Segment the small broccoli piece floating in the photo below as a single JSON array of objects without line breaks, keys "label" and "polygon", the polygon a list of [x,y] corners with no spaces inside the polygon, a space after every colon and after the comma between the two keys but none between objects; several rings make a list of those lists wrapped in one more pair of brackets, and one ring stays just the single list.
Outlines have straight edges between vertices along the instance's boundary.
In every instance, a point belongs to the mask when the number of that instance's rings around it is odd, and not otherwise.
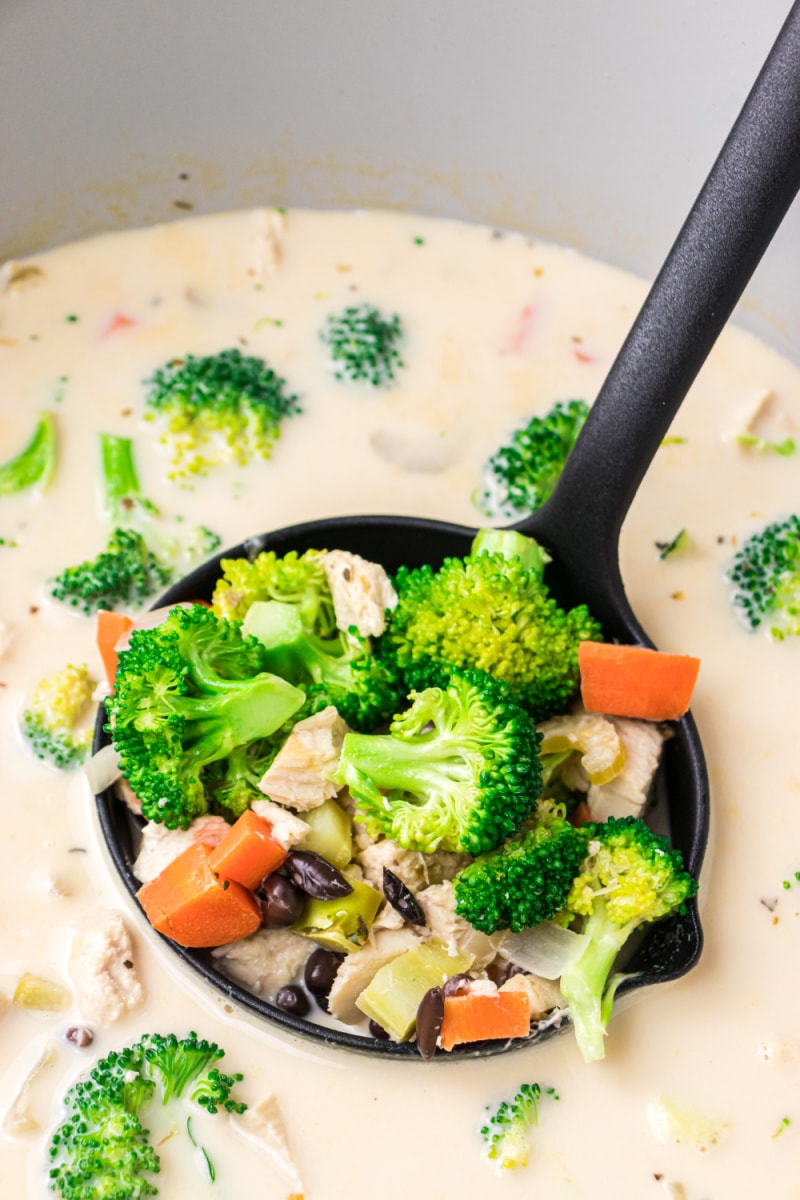
[{"label": "small broccoli piece floating", "polygon": [[500,448],[489,460],[485,469],[483,487],[475,497],[476,506],[488,518],[517,518],[530,513],[542,506],[552,493],[563,469],[566,459],[573,447],[588,415],[589,407],[583,400],[572,399],[566,403],[559,402],[543,417],[536,416],[513,434],[508,444]]},{"label": "small broccoli piece floating", "polygon": [[66,666],[53,676],[42,680],[35,689],[28,706],[22,713],[22,730],[35,755],[61,769],[70,769],[84,762],[91,747],[93,732],[91,726],[82,728],[92,704],[92,697],[96,683],[90,676],[86,664]]},{"label": "small broccoli piece floating", "polygon": [[0,465],[0,496],[15,494],[36,485],[45,490],[52,481],[57,459],[57,438],[55,418],[51,412],[42,412],[39,416],[31,438],[24,448],[15,456]]},{"label": "small broccoli piece floating", "polygon": [[680,852],[670,848],[665,838],[652,832],[639,817],[611,818],[605,825],[583,825],[588,840],[588,856],[576,876],[560,918],[561,923],[579,921],[573,927],[588,939],[582,952],[566,969],[560,978],[561,991],[568,1002],[578,1044],[586,1062],[604,1058],[604,1039],[615,987],[607,982],[616,957],[636,928],[675,913],[684,913],[686,901],[694,895],[698,886],[685,869]]},{"label": "small broccoli piece floating", "polygon": [[483,933],[492,934],[499,929],[517,932],[552,918],[564,907],[574,879],[586,855],[587,838],[583,831],[575,828],[566,820],[562,806],[540,803],[535,815],[535,823],[494,851],[479,857],[456,876],[454,886],[457,913]]},{"label": "small broccoli piece floating", "polygon": [[159,367],[146,382],[148,387],[146,420],[162,419],[164,423],[163,440],[172,450],[173,478],[207,474],[210,469],[228,461],[244,467],[253,458],[268,459],[279,436],[282,420],[301,411],[297,395],[289,393],[287,383],[261,358],[243,355],[235,348],[200,357],[189,354]]},{"label": "small broccoli piece floating", "polygon": [[411,695],[412,706],[394,718],[388,735],[346,734],[336,781],[348,787],[357,804],[358,816],[372,837],[383,834],[406,849],[431,853],[438,849],[477,854],[493,849],[518,830],[534,808],[542,786],[538,752],[539,737],[529,716],[511,701],[507,687],[481,671],[454,672],[445,688],[430,688]]},{"label": "small broccoli piece floating", "polygon": [[337,379],[366,382],[374,387],[386,387],[394,381],[397,369],[404,366],[398,347],[403,335],[400,319],[398,315],[384,316],[375,306],[364,304],[345,308],[341,313],[329,315],[320,336],[329,349],[333,373]]},{"label": "small broccoli piece floating", "polygon": [[771,523],[749,537],[736,555],[727,574],[733,586],[732,601],[748,628],[754,630],[767,623],[771,636],[777,640],[800,635],[800,517],[792,515],[785,519]]},{"label": "small broccoli piece floating", "polygon": [[276,601],[255,601],[249,608],[241,628],[245,635],[255,637],[264,648],[266,668],[307,692],[308,701],[301,716],[308,716],[330,705],[334,706],[351,728],[369,733],[388,720],[399,706],[401,696],[396,683],[396,676],[387,665],[373,654],[367,641],[357,635],[337,630],[332,637],[322,639],[304,628],[299,607]]},{"label": "small broccoli piece floating", "polygon": [[[251,762],[238,751],[275,734],[303,706],[306,694],[268,671],[264,649],[253,639],[243,637],[238,624],[219,620],[203,605],[174,609],[157,628],[133,631],[128,648],[120,652],[114,691],[107,704],[113,741],[120,756],[121,771],[140,800],[144,816],[170,828],[187,827],[194,818],[210,810],[235,817],[242,811]],[[263,798],[254,786],[250,790],[250,799]],[[229,811],[229,793],[236,797]]]},{"label": "small broccoli piece floating", "polygon": [[182,1100],[211,1112],[242,1113],[247,1106],[230,1095],[235,1084],[243,1078],[241,1074],[225,1075],[215,1065],[225,1054],[219,1046],[201,1039],[193,1032],[181,1040],[175,1035],[148,1034],[141,1040],[98,1061],[89,1074],[71,1087],[65,1097],[66,1116],[53,1134],[49,1148],[49,1188],[64,1200],[139,1200],[159,1192],[151,1177],[160,1173],[160,1158],[140,1117],[157,1097],[165,1106]]},{"label": "small broccoli piece floating", "polygon": [[213,611],[220,617],[242,621],[254,601],[274,601],[294,605],[297,609],[305,631],[321,638],[328,638],[337,634],[332,594],[323,565],[325,551],[310,550],[300,555],[293,551],[280,558],[272,551],[259,553],[253,562],[246,558],[223,559],[220,564],[222,575],[217,582],[212,599]]},{"label": "small broccoli piece floating", "polygon": [[113,528],[105,548],[94,558],[67,568],[51,584],[51,596],[89,615],[102,608],[138,607],[171,582],[176,572],[183,573],[216,550],[221,539],[205,527],[194,529],[181,541],[166,535],[158,526],[159,510],[142,494],[130,439],[100,433],[101,458],[106,517]]},{"label": "small broccoli piece floating", "polygon": [[[442,683],[451,668],[483,670],[508,684],[512,699],[539,720],[564,711],[578,686],[578,646],[582,640],[602,641],[602,630],[583,604],[566,612],[558,606],[543,583],[541,555],[532,566],[518,556],[518,532],[494,530],[495,553],[473,553],[464,559],[447,558],[437,572],[428,565],[413,569],[401,567],[392,581],[400,599],[377,646],[377,654],[393,665],[410,690]],[[502,552],[504,536],[510,538],[511,556]]]},{"label": "small broccoli piece floating", "polygon": [[530,1150],[530,1132],[537,1126],[540,1101],[543,1095],[559,1100],[554,1088],[542,1089],[538,1083],[524,1083],[512,1099],[502,1101],[480,1131],[486,1160],[503,1170],[527,1166]]}]

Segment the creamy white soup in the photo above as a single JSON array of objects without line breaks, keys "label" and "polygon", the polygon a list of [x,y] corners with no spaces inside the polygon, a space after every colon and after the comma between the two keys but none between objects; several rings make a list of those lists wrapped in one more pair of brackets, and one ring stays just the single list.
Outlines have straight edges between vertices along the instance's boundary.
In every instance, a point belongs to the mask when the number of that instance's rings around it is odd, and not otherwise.
[{"label": "creamy white soup", "polygon": [[[162,1160],[160,1195],[369,1200],[534,1195],[553,1200],[800,1198],[800,1021],[796,994],[800,937],[800,842],[796,834],[800,781],[795,752],[800,641],[746,631],[731,606],[725,568],[747,535],[798,507],[798,458],[785,449],[800,430],[800,371],[741,330],[725,332],[650,469],[622,532],[622,570],[633,608],[659,648],[699,656],[703,660],[693,705],[708,761],[712,790],[712,836],[698,894],[707,943],[699,966],[678,982],[634,994],[612,1017],[604,1062],[584,1064],[569,1032],[534,1047],[479,1061],[389,1062],[317,1048],[268,1027],[205,986],[159,941],[119,882],[102,843],[90,789],[81,771],[60,772],[35,758],[19,732],[20,715],[38,681],[75,662],[102,678],[93,622],[51,599],[47,583],[56,572],[98,553],[108,530],[100,507],[99,431],[133,438],[143,491],[169,519],[210,526],[228,546],[260,531],[326,515],[383,511],[434,516],[475,525],[482,520],[473,501],[487,458],[522,422],[564,400],[593,398],[646,292],[643,282],[567,249],[463,224],[385,213],[258,210],[97,237],[5,266],[0,294],[0,463],[26,443],[38,412],[54,413],[60,454],[52,486],[0,497],[0,723],[4,849],[0,879],[0,1195],[45,1197],[48,1145],[66,1089],[100,1057],[150,1031],[196,1032],[225,1048],[224,1068],[245,1073],[238,1094],[252,1106],[274,1096],[292,1155],[243,1135],[228,1116],[196,1118],[195,1132],[216,1165],[216,1182],[182,1128],[153,1116]],[[169,359],[234,347],[267,360],[299,397],[302,411],[285,420],[271,458],[175,480],[155,425],[144,420],[144,380]],[[119,913],[133,938],[132,962],[144,992],[140,1003],[114,1023],[94,1024],[92,1044],[79,1049],[64,1034],[84,1024],[68,966],[75,933]],[[403,362],[391,387],[378,388],[336,380],[319,334],[328,314],[364,302],[401,317]],[[526,1082],[556,1089],[559,1099],[543,1101],[527,1166],[499,1173],[484,1161],[479,1131],[487,1112]],[[11,1001],[26,972],[61,985],[65,1004],[54,1012]],[[665,558],[659,550],[683,529],[687,542]]]}]

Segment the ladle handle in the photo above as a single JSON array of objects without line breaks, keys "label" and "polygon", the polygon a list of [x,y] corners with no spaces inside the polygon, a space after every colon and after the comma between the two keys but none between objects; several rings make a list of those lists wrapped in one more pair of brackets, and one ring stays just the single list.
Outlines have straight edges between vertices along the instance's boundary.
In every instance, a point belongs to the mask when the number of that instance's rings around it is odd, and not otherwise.
[{"label": "ladle handle", "polygon": [[556,545],[560,564],[575,578],[597,575],[598,588],[619,579],[617,548],[620,527],[640,483],[675,414],[800,187],[800,0],[796,0],[755,84],[598,395],[553,496],[539,512],[518,526]]}]

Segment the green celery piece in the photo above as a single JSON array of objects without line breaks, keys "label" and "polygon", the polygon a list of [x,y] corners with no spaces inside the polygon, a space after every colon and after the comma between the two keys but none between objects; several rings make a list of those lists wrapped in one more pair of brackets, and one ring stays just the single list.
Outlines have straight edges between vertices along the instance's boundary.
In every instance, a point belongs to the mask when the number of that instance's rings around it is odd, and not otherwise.
[{"label": "green celery piece", "polygon": [[464,953],[451,954],[444,944],[435,940],[430,940],[410,949],[381,968],[364,991],[356,998],[356,1005],[367,1017],[374,1020],[397,1041],[407,1041],[414,1032],[419,1004],[429,989],[443,985],[450,976],[467,971],[473,960],[472,956]]},{"label": "green celery piece", "polygon": [[300,848],[318,853],[339,870],[346,866],[352,860],[352,822],[350,817],[335,799],[328,799],[317,807],[303,813],[302,818],[311,828],[302,840]]},{"label": "green celery piece", "polygon": [[364,882],[357,880],[348,880],[352,885],[353,891],[346,896],[330,900],[308,899],[301,917],[292,927],[293,931],[312,940],[322,946],[340,953],[350,953],[360,948],[367,940],[371,925],[383,900],[382,894]]},{"label": "green celery piece", "polygon": [[52,480],[56,461],[57,451],[55,418],[51,412],[41,412],[30,440],[18,455],[0,465],[0,496],[14,494],[38,484],[45,490]]}]

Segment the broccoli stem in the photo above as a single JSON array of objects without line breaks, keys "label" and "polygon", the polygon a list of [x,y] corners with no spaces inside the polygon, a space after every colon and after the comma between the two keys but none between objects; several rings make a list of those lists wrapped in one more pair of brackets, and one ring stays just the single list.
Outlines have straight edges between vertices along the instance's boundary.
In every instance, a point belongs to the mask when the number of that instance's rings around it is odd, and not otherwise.
[{"label": "broccoli stem", "polygon": [[596,900],[593,913],[586,921],[581,931],[588,939],[580,956],[567,967],[560,979],[561,991],[568,1003],[579,1049],[587,1062],[601,1060],[605,1055],[604,1042],[606,1023],[603,1018],[602,1003],[607,981],[617,955],[638,922],[633,922],[620,926],[613,924],[606,914],[604,905]]},{"label": "broccoli stem", "polygon": [[124,523],[129,514],[126,510],[134,500],[141,502],[141,489],[133,455],[133,444],[131,439],[108,434],[101,432],[100,437],[105,509],[109,520],[112,524]]},{"label": "broccoli stem", "polygon": [[265,673],[253,680],[229,681],[227,691],[214,696],[199,698],[178,695],[172,698],[171,709],[188,721],[196,722],[195,739],[191,748],[191,757],[197,761],[209,763],[228,756],[235,747],[270,735],[282,726],[305,702],[305,693],[276,676]]},{"label": "broccoli stem", "polygon": [[444,730],[433,730],[428,734],[421,734],[408,742],[394,736],[348,733],[346,737],[347,765],[365,773],[378,788],[389,790],[400,790],[418,794],[427,790],[440,791],[444,779],[459,783],[472,777],[464,758],[470,754],[470,746],[461,737],[453,738]]}]

